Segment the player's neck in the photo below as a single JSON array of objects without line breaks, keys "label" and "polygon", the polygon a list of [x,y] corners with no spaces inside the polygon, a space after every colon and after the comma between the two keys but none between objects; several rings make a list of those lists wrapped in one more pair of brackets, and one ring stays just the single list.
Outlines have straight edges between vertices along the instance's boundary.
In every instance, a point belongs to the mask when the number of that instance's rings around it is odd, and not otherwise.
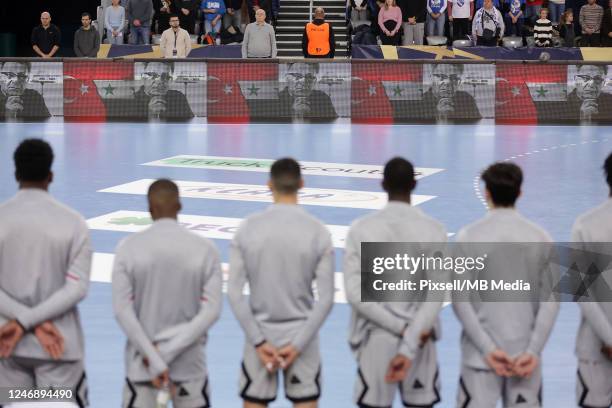
[{"label": "player's neck", "polygon": [[284,195],[276,194],[274,196],[274,203],[277,204],[283,204],[296,205],[298,202],[298,198],[297,194]]},{"label": "player's neck", "polygon": [[388,201],[391,202],[399,202],[409,204],[411,204],[411,199],[410,194],[403,194],[397,195],[393,194],[395,195],[389,195],[388,197]]},{"label": "player's neck", "polygon": [[19,189],[38,189],[46,191],[48,191],[48,182],[20,182],[19,185]]},{"label": "player's neck", "polygon": [[177,214],[176,212],[161,212],[151,216],[154,222],[155,221],[162,219],[172,219],[177,220],[178,215]]}]

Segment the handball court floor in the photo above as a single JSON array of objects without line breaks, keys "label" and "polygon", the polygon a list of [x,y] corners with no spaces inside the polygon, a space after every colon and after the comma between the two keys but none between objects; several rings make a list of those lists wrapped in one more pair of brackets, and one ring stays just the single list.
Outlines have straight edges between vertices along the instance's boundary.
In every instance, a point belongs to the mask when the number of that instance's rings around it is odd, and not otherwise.
[{"label": "handball court floor", "polygon": [[[17,187],[13,175],[12,153],[21,140],[28,137],[43,137],[51,143],[55,151],[53,195],[79,211],[87,220],[120,211],[147,212],[145,196],[135,186],[131,195],[99,191],[143,179],[166,177],[181,181],[247,184],[264,186],[269,176],[264,172],[147,166],[141,164],[178,155],[197,155],[273,159],[289,155],[301,161],[381,165],[396,154],[406,157],[418,167],[443,169],[419,180],[415,194],[434,197],[419,205],[426,212],[444,223],[451,234],[485,214],[486,209],[479,195],[481,186],[476,182],[479,172],[493,161],[512,159],[524,169],[525,180],[519,206],[521,212],[548,230],[556,241],[569,241],[572,223],[578,215],[606,199],[607,191],[601,169],[603,161],[612,148],[608,127],[522,126],[499,126],[484,124],[469,126],[310,124],[143,124],[127,123],[105,124],[0,124],[0,199],[4,200],[13,195]],[[124,380],[123,353],[125,338],[114,319],[111,305],[110,264],[115,247],[129,233],[102,229],[91,229],[92,244],[95,252],[92,282],[88,296],[79,306],[86,339],[86,360],[91,406],[96,408],[119,407]],[[350,408],[357,367],[346,343],[350,312],[348,304],[337,302],[320,332],[323,367],[321,408]],[[212,406],[219,408],[239,408],[238,377],[243,341],[242,332],[225,300],[221,318],[211,330],[206,352],[212,392]],[[564,303],[543,357],[545,407],[574,407],[575,369],[574,345],[579,319],[578,307]],[[439,407],[453,407],[457,389],[460,358],[459,343],[460,327],[450,307],[441,312],[443,332],[438,347],[443,399]],[[249,201],[238,196],[225,199],[183,198],[183,215],[225,217],[218,220],[240,219],[267,206],[265,202]],[[379,179],[357,177],[305,175],[306,187],[369,192],[381,192]],[[306,209],[327,224],[345,226],[373,209],[310,205]],[[221,252],[223,262],[227,262],[229,242],[227,234],[220,232],[215,240]],[[143,213],[123,213],[123,224],[137,224]],[[281,392],[271,407],[290,407]],[[342,270],[342,250],[336,248],[337,272]]]}]

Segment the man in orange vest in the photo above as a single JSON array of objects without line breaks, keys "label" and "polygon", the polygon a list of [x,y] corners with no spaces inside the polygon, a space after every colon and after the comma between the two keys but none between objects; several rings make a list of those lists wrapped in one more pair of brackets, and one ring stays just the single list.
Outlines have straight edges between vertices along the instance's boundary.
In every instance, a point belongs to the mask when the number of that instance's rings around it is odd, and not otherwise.
[{"label": "man in orange vest", "polygon": [[335,39],[332,25],[324,21],[325,13],[323,7],[316,7],[313,21],[306,24],[302,41],[302,49],[305,58],[334,58],[335,50]]}]

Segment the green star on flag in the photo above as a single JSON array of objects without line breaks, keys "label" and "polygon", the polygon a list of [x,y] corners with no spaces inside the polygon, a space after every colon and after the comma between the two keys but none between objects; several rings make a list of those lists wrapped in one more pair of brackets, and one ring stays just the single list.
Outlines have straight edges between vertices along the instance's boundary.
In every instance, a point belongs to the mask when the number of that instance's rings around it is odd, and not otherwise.
[{"label": "green star on flag", "polygon": [[253,95],[257,96],[257,93],[260,88],[255,87],[255,84],[251,84],[253,85],[249,88],[248,87],[249,95]]},{"label": "green star on flag", "polygon": [[402,90],[399,86],[397,86],[393,89],[394,95],[395,96],[401,96]]},{"label": "green star on flag", "polygon": [[107,87],[102,88],[105,90],[105,95],[114,95],[114,89],[110,83],[108,83]]},{"label": "green star on flag", "polygon": [[548,91],[549,90],[544,89],[543,85],[542,87],[541,85],[540,88],[536,90],[538,97],[545,97]]}]

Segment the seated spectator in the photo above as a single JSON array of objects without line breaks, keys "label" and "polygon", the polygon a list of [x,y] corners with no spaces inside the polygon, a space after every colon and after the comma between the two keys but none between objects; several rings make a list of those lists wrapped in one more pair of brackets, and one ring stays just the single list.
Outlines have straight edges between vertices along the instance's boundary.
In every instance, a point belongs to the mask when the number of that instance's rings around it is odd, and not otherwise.
[{"label": "seated spectator", "polygon": [[176,15],[172,15],[169,19],[170,28],[162,33],[160,44],[160,52],[163,58],[186,58],[191,50],[191,39],[189,33],[180,27],[180,18]]},{"label": "seated spectator", "polygon": [[353,22],[368,21],[368,13],[367,0],[349,0],[350,20]]},{"label": "seated spectator", "polygon": [[427,15],[427,0],[397,0],[397,4],[402,12],[402,28],[403,32],[402,45],[406,46],[413,45],[423,45],[426,15]]},{"label": "seated spectator", "polygon": [[51,24],[51,15],[47,12],[43,12],[40,18],[41,24],[33,29],[31,37],[31,43],[33,49],[37,55],[43,58],[50,58],[57,55],[56,54],[59,49],[61,40],[61,33],[57,26]]},{"label": "seated spectator", "polygon": [[580,10],[579,17],[579,21],[582,28],[582,32],[581,47],[596,47],[600,45],[600,34],[603,15],[603,8],[596,3],[596,0],[587,0],[587,4],[583,5]]},{"label": "seated spectator", "polygon": [[120,0],[112,0],[112,5],[104,9],[104,16],[106,35],[109,44],[123,44],[123,32],[125,24],[125,9],[120,4]]},{"label": "seated spectator", "polygon": [[476,38],[476,44],[479,46],[496,46],[502,37],[505,30],[505,27],[501,13],[498,9],[493,6],[492,0],[484,0],[484,6],[476,12],[472,26],[472,32],[473,38]]},{"label": "seated spectator", "polygon": [[402,25],[402,12],[400,8],[395,5],[395,0],[386,0],[384,5],[380,10],[378,14],[378,24],[381,31],[380,37],[383,45],[399,45],[399,31]]},{"label": "seated spectator", "polygon": [[608,8],[605,9],[604,14],[602,21],[601,36],[601,42],[602,46],[608,47],[612,47],[612,0],[609,0]]},{"label": "seated spectator", "polygon": [[446,18],[445,12],[447,7],[447,0],[427,0],[427,9],[426,26],[427,36],[444,36],[444,30]]},{"label": "seated spectator", "polygon": [[509,9],[505,16],[506,35],[511,36],[522,36],[523,23],[524,17],[525,0],[510,0]]},{"label": "seated spectator", "polygon": [[558,26],[561,20],[561,16],[565,10],[565,0],[549,0],[548,5],[549,14],[549,18],[554,26]]},{"label": "seated spectator", "polygon": [[181,27],[186,30],[190,34],[195,34],[195,24],[197,16],[198,4],[198,0],[175,0],[175,7],[176,13],[179,17]]},{"label": "seated spectator", "polygon": [[273,27],[265,21],[266,17],[265,12],[262,8],[256,11],[256,22],[248,24],[245,30],[242,46],[242,58],[276,58],[277,52],[275,33]]},{"label": "seated spectator", "polygon": [[548,9],[542,8],[540,11],[540,18],[536,22],[534,28],[534,38],[536,47],[551,47],[552,45],[553,30],[552,23],[548,18]]},{"label": "seated spectator", "polygon": [[539,17],[540,11],[543,4],[543,0],[526,0],[526,6],[524,15],[525,21],[529,26],[534,26],[535,22]]},{"label": "seated spectator", "polygon": [[249,22],[256,22],[255,14],[258,9],[263,9],[266,13],[266,22],[270,23],[270,19],[272,15],[272,0],[247,0],[247,4],[249,15]]},{"label": "seated spectator", "polygon": [[474,13],[474,4],[473,0],[448,0],[448,18],[452,25],[452,36],[453,40],[458,40],[466,38],[470,32],[470,22]]},{"label": "seated spectator", "polygon": [[335,52],[335,37],[333,28],[331,24],[325,21],[325,10],[321,7],[317,7],[314,13],[314,17],[313,21],[306,24],[303,34],[302,41],[302,50],[305,58],[334,58]]},{"label": "seated spectator", "polygon": [[96,29],[91,24],[91,16],[88,12],[83,13],[81,18],[82,26],[75,32],[74,39],[74,51],[77,57],[96,57],[100,47],[100,37]]},{"label": "seated spectator", "polygon": [[151,0],[128,0],[127,7],[127,13],[130,26],[129,44],[143,44],[147,45],[150,44],[151,21],[153,13],[153,6]]},{"label": "seated spectator", "polygon": [[565,47],[575,47],[575,27],[573,21],[573,13],[572,9],[566,9],[561,17],[560,28],[560,36],[563,40]]},{"label": "seated spectator", "polygon": [[214,37],[220,33],[222,24],[222,18],[226,11],[224,0],[202,0],[201,6],[200,6],[204,16],[204,25],[205,33],[209,33]]},{"label": "seated spectator", "polygon": [[155,13],[153,18],[155,23],[157,21],[157,32],[162,33],[167,30],[170,26],[169,21],[171,15],[177,13],[171,0],[153,0],[153,5]]},{"label": "seated spectator", "polygon": [[[226,0],[226,12],[223,17],[223,27],[226,29],[233,26],[242,32],[241,23],[242,23],[241,12],[244,0]],[[265,9],[264,12],[265,15]]]}]

